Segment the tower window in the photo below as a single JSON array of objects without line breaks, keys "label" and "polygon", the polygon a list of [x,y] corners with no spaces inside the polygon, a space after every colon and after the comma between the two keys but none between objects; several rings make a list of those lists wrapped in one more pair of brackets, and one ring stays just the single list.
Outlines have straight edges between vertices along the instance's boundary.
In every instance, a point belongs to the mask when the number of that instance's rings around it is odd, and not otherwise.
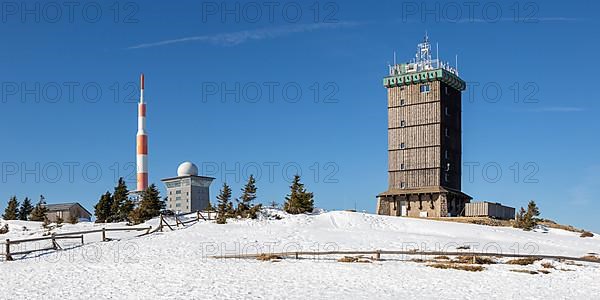
[{"label": "tower window", "polygon": [[400,127],[405,127],[406,125],[406,123],[403,119],[400,123]]},{"label": "tower window", "polygon": [[402,99],[400,101],[400,106],[404,106],[405,105],[405,101],[406,100]]},{"label": "tower window", "polygon": [[445,150],[444,153],[445,160],[446,159],[450,158],[449,157],[448,152],[448,150]]},{"label": "tower window", "polygon": [[445,107],[445,114],[446,116],[450,116],[450,115],[448,107]]},{"label": "tower window", "polygon": [[426,93],[430,92],[430,85],[426,84],[427,85],[421,85],[420,88],[420,92],[422,93]]},{"label": "tower window", "polygon": [[445,182],[449,182],[449,174],[447,173],[443,174],[445,175]]},{"label": "tower window", "polygon": [[400,169],[403,170],[405,170],[405,164],[403,163],[400,164]]},{"label": "tower window", "polygon": [[445,90],[445,94],[448,95],[449,93],[448,87],[446,85]]},{"label": "tower window", "polygon": [[402,189],[406,188],[406,186],[405,182],[401,182],[400,185],[400,186]]},{"label": "tower window", "polygon": [[403,141],[400,145],[400,149],[405,149],[405,144]]},{"label": "tower window", "polygon": [[445,136],[448,137],[449,137],[449,132],[448,128],[445,128]]}]

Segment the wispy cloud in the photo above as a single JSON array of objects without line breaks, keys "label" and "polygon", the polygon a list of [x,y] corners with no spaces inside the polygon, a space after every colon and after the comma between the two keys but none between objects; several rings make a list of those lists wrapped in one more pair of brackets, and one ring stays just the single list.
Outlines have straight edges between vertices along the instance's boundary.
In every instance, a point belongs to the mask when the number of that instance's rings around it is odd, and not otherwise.
[{"label": "wispy cloud", "polygon": [[211,35],[203,35],[186,37],[174,39],[170,39],[154,42],[135,45],[129,47],[126,49],[135,49],[155,47],[181,43],[194,42],[202,42],[220,46],[235,46],[250,41],[270,39],[281,37],[296,33],[308,32],[325,29],[332,29],[356,26],[358,22],[339,22],[335,23],[322,23],[300,24],[276,27],[240,31],[228,33],[222,33]]},{"label": "wispy cloud", "polygon": [[544,107],[533,110],[536,112],[580,112],[585,111],[585,109],[581,107],[558,106],[557,106],[554,106],[550,107]]}]

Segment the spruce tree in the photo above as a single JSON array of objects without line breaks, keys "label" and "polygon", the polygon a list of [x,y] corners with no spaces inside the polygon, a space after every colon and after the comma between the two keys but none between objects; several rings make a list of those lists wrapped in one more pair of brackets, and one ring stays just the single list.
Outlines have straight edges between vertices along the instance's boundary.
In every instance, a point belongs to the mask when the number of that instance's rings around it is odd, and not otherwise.
[{"label": "spruce tree", "polygon": [[123,220],[129,220],[129,216],[134,209],[135,207],[135,203],[128,197],[123,203],[120,210],[120,216],[121,216]]},{"label": "spruce tree", "polygon": [[102,195],[98,202],[94,207],[95,211],[96,221],[98,223],[105,223],[111,215],[112,200],[112,196],[110,192],[108,190],[106,193]]},{"label": "spruce tree", "polygon": [[209,200],[207,205],[205,209],[207,211],[213,211],[214,209],[210,200]]},{"label": "spruce tree", "polygon": [[526,211],[522,206],[516,216],[515,221],[515,227],[520,228],[526,231],[529,231],[533,229],[537,226],[538,218],[537,218],[540,214],[539,209],[534,201],[530,201]]},{"label": "spruce tree", "polygon": [[240,202],[238,206],[238,211],[239,209],[240,213],[244,213],[251,209],[253,205],[252,206],[252,201],[256,199],[256,195],[257,189],[255,184],[256,182],[252,174],[250,176],[247,183],[246,184],[242,189],[242,194],[240,198]]},{"label": "spruce tree", "polygon": [[152,184],[142,193],[141,198],[142,198],[139,205],[136,209],[132,210],[128,218],[135,224],[143,223],[144,222],[160,215],[161,211],[165,208],[166,204],[160,197],[160,193],[154,184]]},{"label": "spruce tree", "polygon": [[22,220],[27,221],[29,216],[32,212],[34,208],[32,204],[30,199],[27,197],[26,196],[23,202],[22,202],[20,207],[19,210],[19,220]]},{"label": "spruce tree", "polygon": [[17,196],[11,196],[9,200],[3,216],[4,221],[5,220],[17,220],[19,216],[19,203],[16,197]]},{"label": "spruce tree", "polygon": [[45,199],[42,194],[39,201],[34,208],[31,214],[30,219],[32,221],[47,221],[46,212],[47,214],[48,210],[45,205]]},{"label": "spruce tree", "polygon": [[[111,212],[107,222],[120,222],[126,220],[127,216],[124,210],[126,202],[128,199],[128,190],[124,178],[120,177],[117,185],[114,190],[113,195],[113,200],[111,204]],[[128,214],[131,210],[127,212]]]},{"label": "spruce tree", "polygon": [[313,211],[314,207],[313,193],[307,192],[303,185],[300,181],[300,175],[295,175],[291,186],[290,187],[290,194],[285,197],[284,210],[291,214],[299,214]]},{"label": "spruce tree", "polygon": [[225,182],[222,188],[219,193],[217,197],[218,201],[217,206],[217,223],[222,224],[226,223],[226,219],[231,213],[233,209],[233,205],[231,202],[231,196],[232,192],[230,187]]},{"label": "spruce tree", "polygon": [[534,219],[538,219],[535,217],[537,217],[541,214],[540,213],[539,209],[536,203],[533,200],[528,203],[527,213]]}]

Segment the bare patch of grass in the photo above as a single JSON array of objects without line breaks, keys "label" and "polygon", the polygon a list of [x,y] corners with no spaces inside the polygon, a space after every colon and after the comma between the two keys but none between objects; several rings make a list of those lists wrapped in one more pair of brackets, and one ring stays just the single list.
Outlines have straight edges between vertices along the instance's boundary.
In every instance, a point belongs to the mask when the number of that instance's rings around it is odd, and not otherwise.
[{"label": "bare patch of grass", "polygon": [[469,250],[470,248],[470,246],[468,245],[462,245],[464,246],[460,246],[455,249],[459,250]]},{"label": "bare patch of grass", "polygon": [[570,269],[561,268],[560,271],[571,272],[576,270]]},{"label": "bare patch of grass", "polygon": [[257,260],[264,261],[279,261],[283,258],[281,257],[276,255],[270,254],[262,254],[258,256],[257,255]]},{"label": "bare patch of grass", "polygon": [[449,260],[451,259],[447,256],[443,255],[441,256],[435,256],[434,259],[437,260]]},{"label": "bare patch of grass", "polygon": [[556,269],[556,268],[552,263],[546,262],[544,263],[543,263],[540,265],[544,268],[549,269]]},{"label": "bare patch of grass", "polygon": [[546,274],[550,274],[551,272],[547,270],[543,269],[538,270],[539,273]]},{"label": "bare patch of grass", "polygon": [[568,261],[564,261],[564,264],[571,266],[578,266],[580,267],[584,265],[582,264],[580,264],[573,261],[567,260]]},{"label": "bare patch of grass", "polygon": [[584,238],[589,237],[594,237],[594,234],[590,232],[586,231],[583,231],[580,236],[580,237]]},{"label": "bare patch of grass", "polygon": [[533,275],[540,274],[536,271],[526,270],[518,269],[512,269],[509,271],[513,272],[529,274]]},{"label": "bare patch of grass", "polygon": [[530,265],[537,261],[542,260],[539,258],[531,257],[533,258],[523,258],[513,259],[506,262],[506,264],[517,265],[522,265],[522,266],[526,265]]},{"label": "bare patch of grass", "polygon": [[600,262],[600,257],[593,255],[588,255],[581,257],[581,258],[587,261],[596,262]]},{"label": "bare patch of grass", "polygon": [[367,259],[363,258],[359,256],[357,257],[345,256],[339,259],[338,258],[338,262],[351,263],[371,263],[371,261]]},{"label": "bare patch of grass", "polygon": [[413,258],[409,260],[412,262],[420,263],[424,263],[426,261],[420,258]]},{"label": "bare patch of grass", "polygon": [[476,264],[480,265],[485,264],[494,264],[497,262],[496,261],[488,257],[474,256],[463,255],[465,256],[458,256],[453,262],[457,263],[468,264]]},{"label": "bare patch of grass", "polygon": [[429,267],[441,269],[453,269],[466,271],[475,272],[479,272],[485,270],[485,268],[479,265],[466,265],[450,263],[437,263],[433,264],[428,264],[427,266]]}]

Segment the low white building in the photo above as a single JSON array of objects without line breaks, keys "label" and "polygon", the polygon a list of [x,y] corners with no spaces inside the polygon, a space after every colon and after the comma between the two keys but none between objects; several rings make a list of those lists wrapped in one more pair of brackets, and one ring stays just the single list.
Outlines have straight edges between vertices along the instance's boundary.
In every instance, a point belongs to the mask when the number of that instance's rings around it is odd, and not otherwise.
[{"label": "low white building", "polygon": [[179,213],[187,213],[206,209],[210,201],[209,190],[210,185],[215,178],[198,175],[198,169],[196,165],[190,162],[185,162],[180,164],[177,170],[177,177],[167,178],[160,180],[165,183],[167,191],[167,209]]}]

